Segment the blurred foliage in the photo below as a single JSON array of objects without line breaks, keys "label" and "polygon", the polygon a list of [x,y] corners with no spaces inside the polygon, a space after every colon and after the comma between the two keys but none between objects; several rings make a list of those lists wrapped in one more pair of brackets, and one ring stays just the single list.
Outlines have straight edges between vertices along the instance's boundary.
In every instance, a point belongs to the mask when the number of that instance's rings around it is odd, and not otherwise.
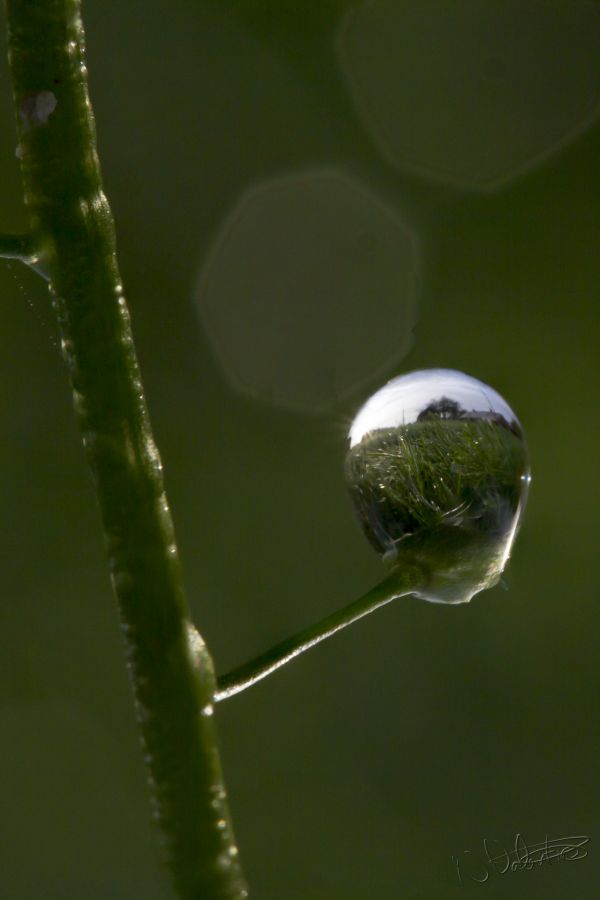
[{"label": "blurred foliage", "polygon": [[[599,692],[597,506],[600,183],[597,102],[583,126],[495,190],[470,189],[414,173],[385,157],[356,108],[338,64],[334,4],[286,4],[272,17],[273,4],[151,0],[117,4],[89,0],[86,6],[89,72],[107,191],[116,214],[121,263],[157,438],[162,453],[193,610],[223,671],[362,593],[381,577],[381,564],[354,524],[343,481],[344,432],[357,405],[388,376],[432,365],[459,368],[493,385],[511,402],[528,435],[534,484],[505,584],[461,607],[442,607],[411,599],[390,606],[218,710],[227,780],[243,860],[255,897],[265,900],[348,900],[459,897],[476,890],[471,880],[460,886],[451,855],[481,851],[483,837],[510,845],[519,831],[531,842],[578,833],[592,837],[587,859],[492,877],[480,890],[490,898],[595,897],[599,863],[594,848],[599,804],[597,698]],[[167,898],[170,891],[160,869],[92,487],[75,427],[45,283],[22,267],[0,265],[3,320],[0,384],[3,417],[2,464],[1,673],[0,895],[9,898]],[[337,171],[397,211],[419,240],[422,273],[414,346],[324,415],[304,415],[236,392],[234,376],[216,358],[198,317],[198,285],[209,246],[244,192],[271,178],[324,169]],[[24,223],[6,66],[0,80],[0,228],[14,232]],[[578,23],[598,14],[597,3],[531,3],[537,12],[571,9]],[[532,13],[530,29],[513,36],[540,53],[547,33]],[[504,147],[518,138],[523,107],[503,123]],[[379,317],[382,334],[388,322],[373,296],[355,315]],[[375,234],[347,250],[349,267],[366,254]],[[437,64],[425,40],[416,55],[433,75]],[[497,58],[511,35],[509,24],[498,32]],[[551,89],[547,101],[570,102],[569,94]],[[439,3],[467,14],[473,3]],[[384,85],[393,112],[396,86]],[[474,119],[470,133],[486,140]],[[414,105],[421,103],[416,72]]]}]

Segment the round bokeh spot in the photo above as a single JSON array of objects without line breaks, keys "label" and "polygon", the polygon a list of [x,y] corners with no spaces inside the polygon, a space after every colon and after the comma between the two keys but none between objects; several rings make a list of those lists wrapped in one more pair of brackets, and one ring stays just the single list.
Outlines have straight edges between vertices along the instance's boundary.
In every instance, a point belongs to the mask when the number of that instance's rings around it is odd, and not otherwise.
[{"label": "round bokeh spot", "polygon": [[232,386],[264,402],[303,412],[318,413],[333,408],[338,401],[399,361],[411,347],[418,285],[418,255],[415,237],[396,211],[355,181],[336,172],[327,171],[274,179],[264,182],[244,195],[221,229],[199,277],[197,300],[200,317],[220,365]]},{"label": "round bokeh spot", "polygon": [[336,41],[340,64],[360,117],[385,156],[397,166],[474,189],[492,189],[532,167],[578,135],[597,116],[600,104],[600,6],[590,0],[572,0],[568,3],[551,0],[441,0],[422,0],[400,3],[395,0],[370,0],[352,11],[342,20]]}]

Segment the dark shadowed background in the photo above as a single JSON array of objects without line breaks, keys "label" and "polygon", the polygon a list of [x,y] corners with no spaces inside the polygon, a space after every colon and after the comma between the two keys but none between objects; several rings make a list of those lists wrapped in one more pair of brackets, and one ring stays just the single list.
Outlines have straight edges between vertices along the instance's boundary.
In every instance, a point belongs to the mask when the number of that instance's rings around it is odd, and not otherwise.
[{"label": "dark shadowed background", "polygon": [[[371,0],[131,0],[127,3],[87,1],[88,64],[106,189],[116,217],[121,264],[153,422],[163,458],[194,616],[222,672],[364,592],[381,577],[382,567],[353,520],[342,477],[345,431],[357,407],[390,376],[421,367],[456,367],[492,384],[512,404],[528,435],[534,475],[529,505],[504,584],[461,607],[445,607],[404,598],[217,709],[224,764],[243,862],[256,900],[394,900],[402,898],[595,898],[600,871],[599,716],[598,376],[600,255],[600,6],[590,0]],[[0,571],[0,896],[5,900],[167,900],[171,889],[161,870],[92,485],[77,433],[46,284],[23,267],[0,261],[1,560]],[[24,224],[7,66],[0,68],[0,229],[11,232]],[[529,844],[577,835],[590,837],[586,857],[498,875],[485,859],[484,846],[512,849],[518,832]]]}]

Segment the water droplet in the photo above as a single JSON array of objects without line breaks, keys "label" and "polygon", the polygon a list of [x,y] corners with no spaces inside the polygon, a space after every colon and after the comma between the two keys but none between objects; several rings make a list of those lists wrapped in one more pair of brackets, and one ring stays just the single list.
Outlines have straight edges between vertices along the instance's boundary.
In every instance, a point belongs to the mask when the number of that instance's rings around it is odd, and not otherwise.
[{"label": "water droplet", "polygon": [[351,424],[345,470],[348,487],[359,520],[368,539],[384,558],[400,566],[411,562],[423,568],[426,582],[418,595],[436,602],[464,602],[480,591],[496,584],[506,563],[523,510],[530,478],[526,445],[521,424],[504,399],[489,386],[456,370],[433,369],[418,371],[393,379],[366,402]]},{"label": "water droplet", "polygon": [[224,787],[220,784],[214,784],[209,789],[212,797],[211,802],[211,806],[214,810],[221,811],[226,800],[226,793]]},{"label": "water droplet", "polygon": [[225,852],[218,855],[217,860],[218,865],[221,870],[225,872],[231,868],[232,860],[229,853]]}]

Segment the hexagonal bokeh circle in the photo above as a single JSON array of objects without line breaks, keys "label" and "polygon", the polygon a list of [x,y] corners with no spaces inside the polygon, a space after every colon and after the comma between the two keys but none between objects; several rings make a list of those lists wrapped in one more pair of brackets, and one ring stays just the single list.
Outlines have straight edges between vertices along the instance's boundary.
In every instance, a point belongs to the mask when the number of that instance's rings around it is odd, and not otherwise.
[{"label": "hexagonal bokeh circle", "polygon": [[262,183],[244,195],[218,235],[199,277],[197,296],[198,312],[224,373],[234,387],[262,401],[299,411],[319,413],[334,407],[338,401],[402,358],[411,345],[418,285],[418,254],[415,236],[395,211],[354,180],[332,170],[279,178]]},{"label": "hexagonal bokeh circle", "polygon": [[384,154],[393,164],[472,189],[493,189],[540,162],[586,128],[597,115],[600,107],[600,6],[591,0],[412,0],[370,0],[349,13],[341,22],[337,38],[338,59],[360,117]]}]

